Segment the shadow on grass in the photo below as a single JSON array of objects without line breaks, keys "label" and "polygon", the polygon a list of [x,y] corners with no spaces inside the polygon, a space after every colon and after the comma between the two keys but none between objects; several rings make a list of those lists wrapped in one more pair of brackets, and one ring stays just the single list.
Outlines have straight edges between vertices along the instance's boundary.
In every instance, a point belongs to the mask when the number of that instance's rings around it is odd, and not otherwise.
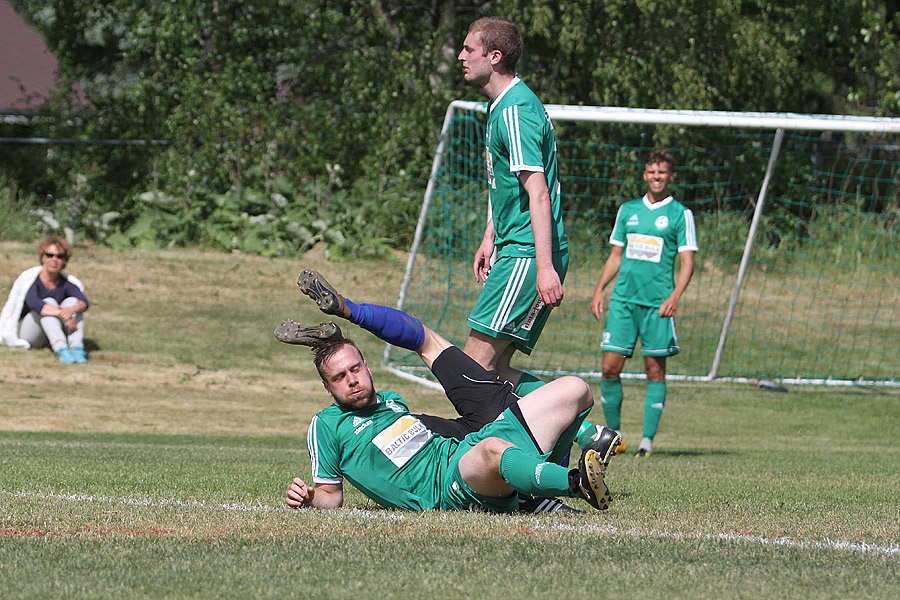
[{"label": "shadow on grass", "polygon": [[696,457],[719,456],[735,455],[737,452],[729,450],[715,449],[698,449],[696,450],[654,450],[651,457],[640,459],[632,455],[628,457],[637,460],[642,460],[651,461],[655,458],[670,457],[674,458],[685,457]]}]

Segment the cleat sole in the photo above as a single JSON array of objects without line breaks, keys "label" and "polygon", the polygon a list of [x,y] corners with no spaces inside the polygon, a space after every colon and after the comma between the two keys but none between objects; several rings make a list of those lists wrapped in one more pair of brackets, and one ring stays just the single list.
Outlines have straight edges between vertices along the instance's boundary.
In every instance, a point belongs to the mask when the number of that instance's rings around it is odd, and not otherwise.
[{"label": "cleat sole", "polygon": [[303,293],[315,301],[320,310],[324,313],[343,317],[344,307],[343,299],[337,292],[318,272],[313,269],[305,269],[298,277],[297,285]]},{"label": "cleat sole", "polygon": [[313,326],[309,325],[304,325],[292,320],[284,321],[273,331],[274,335],[278,341],[289,344],[302,345],[313,347],[331,339],[342,337],[341,329],[334,323],[322,323]]}]

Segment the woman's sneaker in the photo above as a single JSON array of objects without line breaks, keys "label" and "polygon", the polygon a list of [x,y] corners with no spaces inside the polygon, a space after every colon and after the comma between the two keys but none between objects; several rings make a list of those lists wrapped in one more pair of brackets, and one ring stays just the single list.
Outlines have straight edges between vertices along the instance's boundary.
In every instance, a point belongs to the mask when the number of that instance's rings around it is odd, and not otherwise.
[{"label": "woman's sneaker", "polygon": [[55,351],[56,356],[61,364],[72,364],[77,361],[68,347],[64,347],[59,350]]},{"label": "woman's sneaker", "polygon": [[88,363],[86,352],[84,348],[79,346],[75,346],[70,349],[71,354],[74,358],[74,362],[79,363]]}]

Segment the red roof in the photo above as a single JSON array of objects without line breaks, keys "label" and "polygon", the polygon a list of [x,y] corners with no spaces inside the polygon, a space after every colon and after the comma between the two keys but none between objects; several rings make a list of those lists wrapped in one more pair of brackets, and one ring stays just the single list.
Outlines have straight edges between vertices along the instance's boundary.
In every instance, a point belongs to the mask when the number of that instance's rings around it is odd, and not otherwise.
[{"label": "red roof", "polygon": [[39,36],[34,31],[16,12],[6,0],[0,0],[0,112],[30,112],[39,110],[46,100],[49,90],[57,85],[56,72],[58,68],[58,62]]}]

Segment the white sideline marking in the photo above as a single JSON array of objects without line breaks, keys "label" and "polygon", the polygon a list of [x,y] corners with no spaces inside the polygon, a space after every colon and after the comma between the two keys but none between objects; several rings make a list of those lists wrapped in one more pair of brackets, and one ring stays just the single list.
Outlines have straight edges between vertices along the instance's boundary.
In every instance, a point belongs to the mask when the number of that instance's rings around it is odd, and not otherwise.
[{"label": "white sideline marking", "polygon": [[41,499],[64,500],[87,503],[101,503],[134,506],[161,507],[200,508],[239,512],[272,512],[280,509],[260,504],[250,505],[239,503],[228,503],[217,505],[199,501],[184,501],[175,499],[129,498],[113,498],[105,496],[97,496],[81,494],[38,493],[21,491],[17,492],[0,491],[2,494],[18,498],[36,498]]},{"label": "white sideline marking", "polygon": [[578,527],[560,524],[552,528],[561,530],[588,531],[613,535],[624,535],[634,537],[646,537],[688,540],[738,541],[767,546],[777,546],[804,549],[815,549],[848,551],[864,553],[869,552],[888,555],[900,555],[900,546],[882,546],[860,542],[851,542],[827,538],[818,541],[812,540],[803,541],[784,537],[769,538],[745,533],[720,533],[716,534],[668,532],[657,530],[647,530],[635,528],[629,529],[620,529],[613,526],[609,526],[590,524]]},{"label": "white sideline marking", "polygon": [[[536,521],[531,528],[535,530],[547,530],[570,531],[581,533],[597,533],[614,536],[641,537],[681,540],[733,541],[766,546],[791,548],[844,551],[890,555],[900,555],[900,546],[893,545],[887,546],[830,539],[802,541],[784,537],[769,538],[745,533],[721,533],[715,534],[672,532],[639,528],[623,529],[609,525],[587,524],[576,526],[565,524],[550,524]],[[89,503],[102,503],[135,506],[197,508],[238,512],[271,512],[292,510],[286,507],[274,507],[261,504],[228,503],[222,504],[213,504],[200,501],[185,501],[174,499],[155,499],[117,498],[79,494],[40,493],[22,491],[14,492],[0,490],[0,494],[18,498],[31,498],[61,500]],[[347,511],[350,516],[370,519],[393,520],[406,520],[416,513],[376,512],[355,508]],[[453,513],[445,513],[448,518],[453,518]]]}]

